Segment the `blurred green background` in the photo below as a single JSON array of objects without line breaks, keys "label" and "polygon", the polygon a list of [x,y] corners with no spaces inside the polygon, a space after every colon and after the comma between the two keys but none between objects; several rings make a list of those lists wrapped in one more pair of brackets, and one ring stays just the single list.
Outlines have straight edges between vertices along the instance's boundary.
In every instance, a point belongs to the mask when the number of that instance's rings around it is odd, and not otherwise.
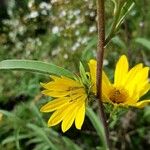
[{"label": "blurred green background", "polygon": [[[96,57],[97,38],[96,17],[96,1],[80,0],[76,1],[70,0],[0,0],[0,61],[7,59],[27,59],[38,60],[46,62],[51,62],[55,64],[66,68],[74,72],[78,73],[79,61],[82,61],[86,67],[89,59]],[[62,134],[59,126],[52,129],[47,128],[46,123],[49,115],[42,114],[38,111],[42,105],[46,103],[49,99],[42,96],[40,92],[41,88],[39,84],[41,82],[47,81],[49,77],[28,72],[8,71],[0,71],[0,108],[4,115],[1,119],[0,124],[0,150],[75,150],[80,148],[84,150],[92,150],[99,149],[99,141],[96,133],[87,117],[82,130],[78,132],[73,126],[67,133]],[[113,73],[115,66],[117,60],[121,54],[127,54],[131,67],[137,63],[141,62],[150,67],[150,10],[149,12],[150,0],[145,0],[141,1],[135,0],[136,4],[127,17],[117,34],[106,47],[104,65],[105,70],[111,79],[113,79]],[[112,146],[114,150],[144,150],[150,146],[150,107],[148,106],[141,110],[131,109],[125,113],[122,117],[114,116],[110,123],[110,127]],[[106,10],[106,35],[109,31],[113,18],[113,4],[111,0],[106,0],[105,4]],[[150,91],[145,97],[150,98]]]}]

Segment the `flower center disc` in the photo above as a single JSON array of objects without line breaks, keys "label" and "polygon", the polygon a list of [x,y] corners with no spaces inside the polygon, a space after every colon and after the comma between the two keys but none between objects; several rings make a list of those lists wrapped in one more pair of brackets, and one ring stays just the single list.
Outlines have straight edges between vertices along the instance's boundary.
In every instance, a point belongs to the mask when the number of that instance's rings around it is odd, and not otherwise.
[{"label": "flower center disc", "polygon": [[117,104],[125,102],[128,96],[127,92],[123,89],[118,89],[114,88],[114,89],[110,91],[109,96],[110,100],[114,103],[118,103]]}]

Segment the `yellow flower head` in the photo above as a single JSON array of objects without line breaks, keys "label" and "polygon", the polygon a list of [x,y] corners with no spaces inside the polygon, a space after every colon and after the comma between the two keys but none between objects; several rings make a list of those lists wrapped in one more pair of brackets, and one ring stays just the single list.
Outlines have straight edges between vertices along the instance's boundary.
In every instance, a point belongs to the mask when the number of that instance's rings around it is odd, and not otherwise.
[{"label": "yellow flower head", "polygon": [[[116,67],[114,75],[114,83],[112,84],[109,80],[105,72],[103,72],[102,79],[102,87],[103,101],[106,102],[111,103],[115,105],[127,106],[131,106],[141,108],[145,106],[149,103],[150,103],[150,100],[145,100],[139,101],[141,97],[149,91],[150,87],[150,85],[148,77],[149,67],[143,67],[143,64],[138,64],[131,69],[129,69],[129,66],[127,58],[125,55],[122,55],[118,61],[116,65]],[[91,78],[93,86],[93,91],[95,94],[96,90],[96,61],[94,60],[90,60],[89,65]]]},{"label": "yellow flower head", "polygon": [[55,76],[51,76],[52,79],[53,80],[47,83],[43,83],[41,84],[45,89],[42,93],[45,95],[50,96],[54,98],[54,100],[52,100],[42,107],[41,110],[43,112],[53,112],[48,122],[49,127],[50,126],[54,126],[60,123],[61,121],[61,127],[63,132],[67,131],[72,125],[75,120],[75,125],[77,129],[81,129],[85,116],[85,108],[87,96],[85,89],[85,88],[82,83],[79,82],[79,81],[68,78],[63,76],[59,77]]}]

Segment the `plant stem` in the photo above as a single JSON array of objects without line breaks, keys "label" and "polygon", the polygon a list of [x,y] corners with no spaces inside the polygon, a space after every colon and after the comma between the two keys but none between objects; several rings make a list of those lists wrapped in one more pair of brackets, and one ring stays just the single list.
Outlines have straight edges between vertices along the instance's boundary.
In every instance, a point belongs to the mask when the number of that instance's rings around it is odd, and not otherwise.
[{"label": "plant stem", "polygon": [[103,62],[104,54],[105,38],[105,22],[104,15],[105,11],[104,6],[104,0],[97,0],[97,7],[98,23],[98,45],[97,50],[98,48],[97,55],[97,83],[96,87],[97,85],[97,98],[99,105],[99,112],[100,118],[103,124],[104,128],[104,130],[106,138],[106,142],[108,146],[108,148],[110,148],[109,135],[108,124],[107,126],[106,117],[104,111],[104,107],[102,101],[102,74]]}]

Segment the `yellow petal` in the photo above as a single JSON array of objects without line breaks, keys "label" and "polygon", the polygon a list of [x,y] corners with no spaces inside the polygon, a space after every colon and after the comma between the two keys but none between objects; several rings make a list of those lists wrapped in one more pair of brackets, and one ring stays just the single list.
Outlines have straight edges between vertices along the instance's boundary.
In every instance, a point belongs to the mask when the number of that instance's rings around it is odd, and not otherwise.
[{"label": "yellow petal", "polygon": [[137,102],[134,106],[134,107],[141,108],[145,107],[145,106],[150,104],[150,100],[143,100],[139,102]]},{"label": "yellow petal", "polygon": [[108,100],[108,96],[110,92],[110,91],[112,88],[112,86],[107,76],[103,70],[102,79],[102,94],[106,97],[107,97]]},{"label": "yellow petal", "polygon": [[125,103],[127,103],[129,105],[135,104],[140,98],[138,91],[137,93],[136,90],[134,90],[132,97],[129,97]]},{"label": "yellow petal", "polygon": [[89,64],[90,73],[92,84],[93,85],[92,88],[93,92],[96,93],[96,68],[97,64],[96,60],[93,60],[93,59],[89,61],[88,66]]},{"label": "yellow petal", "polygon": [[[130,81],[128,82],[126,86],[125,85],[126,90],[128,90],[131,97],[134,96],[134,92],[138,92],[139,92],[139,95],[141,90],[142,91],[145,85],[145,84],[148,80],[148,73],[149,69],[150,68],[146,67],[141,69],[134,75],[134,78]],[[136,88],[136,91],[135,90]]]},{"label": "yellow petal", "polygon": [[96,83],[96,68],[97,64],[96,60],[92,60],[94,59],[90,60],[88,64],[89,66],[91,78],[94,83]]},{"label": "yellow petal", "polygon": [[142,82],[146,82],[148,79],[149,67],[144,67],[141,71],[140,70],[138,74],[137,72],[137,75],[135,79],[134,78],[136,84],[137,82],[139,86],[144,83]]},{"label": "yellow petal", "polygon": [[47,83],[41,83],[41,84],[45,89],[50,90],[54,90],[55,92],[55,90],[59,91],[63,91],[75,88],[83,87],[83,86],[79,81],[73,80],[69,78],[65,77],[61,76],[63,77],[52,76],[50,77],[54,80]]},{"label": "yellow petal", "polygon": [[56,82],[52,81],[48,83],[41,83],[41,84],[45,89],[50,90],[54,90],[61,91],[68,90],[69,86],[66,84],[60,84],[60,82]]},{"label": "yellow petal", "polygon": [[62,127],[62,131],[65,132],[71,127],[75,119],[76,114],[78,105],[77,104],[76,105],[72,105],[68,106],[70,107],[63,119],[61,127]]},{"label": "yellow petal", "polygon": [[70,95],[70,102],[75,101],[79,101],[79,98],[82,102],[84,98],[85,101],[86,95],[87,94],[82,94],[78,93],[80,94]]},{"label": "yellow petal", "polygon": [[64,90],[61,91],[57,90],[44,90],[43,89],[42,94],[53,97],[58,97],[71,96],[79,93],[82,94],[80,95],[85,94],[85,89],[83,88],[73,88],[75,89],[71,89],[64,91],[66,90],[62,91]]},{"label": "yellow petal", "polygon": [[135,66],[128,72],[127,77],[125,83],[125,85],[128,85],[128,83],[132,82],[136,75],[142,68],[143,64],[138,64]]},{"label": "yellow petal", "polygon": [[51,112],[55,110],[60,108],[69,103],[70,98],[68,97],[61,97],[63,98],[58,98],[54,100],[52,100],[45,105],[39,110],[42,112]]},{"label": "yellow petal", "polygon": [[63,119],[66,114],[66,111],[65,110],[70,106],[68,105],[67,105],[63,107],[62,108],[57,110],[53,113],[48,121],[48,126],[54,126],[60,123]]},{"label": "yellow petal", "polygon": [[77,82],[76,86],[74,83],[74,85],[70,83],[69,85],[69,82],[64,80],[62,81],[63,80],[59,80],[55,82],[54,81],[48,82],[50,83],[41,83],[42,86],[46,89],[51,90],[55,90],[60,91],[67,90],[75,88],[79,88],[83,87],[80,83],[80,86]]},{"label": "yellow petal", "polygon": [[112,103],[110,99],[109,100],[109,95],[107,95],[103,93],[102,94],[102,100],[103,102],[107,102]]},{"label": "yellow petal", "polygon": [[115,87],[119,87],[123,85],[125,81],[126,76],[128,72],[128,68],[129,68],[127,57],[124,55],[122,55],[118,61],[116,65],[115,74],[114,79],[114,83]]},{"label": "yellow petal", "polygon": [[78,108],[77,113],[75,119],[75,125],[77,129],[81,129],[82,125],[84,121],[85,115],[85,104],[84,102],[80,108],[79,106],[79,110]]},{"label": "yellow petal", "polygon": [[78,94],[76,95],[80,94],[83,95],[81,94],[86,94],[86,93],[84,88],[78,88],[76,89],[70,89],[69,93],[70,91],[69,95],[75,95]]},{"label": "yellow petal", "polygon": [[64,76],[61,76],[62,79],[63,80],[61,81],[66,83],[72,87],[82,87],[83,86],[79,81],[73,80]]},{"label": "yellow petal", "polygon": [[54,75],[50,75],[50,78],[54,80],[55,82],[55,80],[59,80],[61,78],[59,77]]},{"label": "yellow petal", "polygon": [[105,72],[103,70],[102,77],[104,78],[102,78],[105,84],[109,87],[111,86],[111,84]]},{"label": "yellow petal", "polygon": [[[85,106],[85,102],[87,97],[88,96],[85,95],[81,96],[77,99],[71,103],[70,104],[68,107],[68,109],[66,111],[66,115],[65,115],[63,120],[62,123],[62,131],[65,132],[70,128],[73,123],[73,122],[75,119],[79,109],[84,103]],[[81,116],[80,116],[81,118],[83,117]],[[82,123],[81,121],[80,123]],[[79,123],[78,125],[80,125]]]},{"label": "yellow petal", "polygon": [[147,82],[141,91],[140,91],[139,95],[140,97],[147,93],[150,89],[150,85],[148,80],[148,84]]},{"label": "yellow petal", "polygon": [[42,94],[53,97],[62,97],[66,96],[71,92],[67,91],[55,91],[45,90],[41,92],[43,93]]}]

